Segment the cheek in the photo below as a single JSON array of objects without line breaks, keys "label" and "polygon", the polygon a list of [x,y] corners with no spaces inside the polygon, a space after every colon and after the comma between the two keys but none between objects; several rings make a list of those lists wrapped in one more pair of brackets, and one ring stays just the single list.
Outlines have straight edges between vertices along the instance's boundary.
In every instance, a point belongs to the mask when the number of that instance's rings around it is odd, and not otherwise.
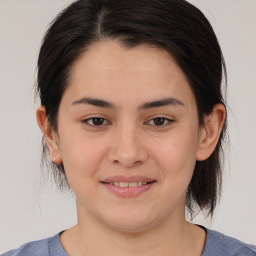
[{"label": "cheek", "polygon": [[93,179],[87,179],[93,176],[97,173],[100,163],[105,154],[104,143],[100,140],[96,138],[90,138],[86,136],[82,133],[71,133],[67,130],[63,129],[60,132],[60,151],[64,166],[67,178],[71,187],[73,183],[76,184],[87,182]]},{"label": "cheek", "polygon": [[181,134],[177,134],[165,140],[158,142],[158,146],[153,154],[151,154],[155,156],[155,161],[160,169],[162,170],[164,178],[168,181],[182,182],[182,180],[190,180],[193,173],[194,167],[196,162],[197,142],[197,138],[186,135],[186,132]]},{"label": "cheek", "polygon": [[98,185],[97,174],[100,168],[99,164],[104,154],[101,144],[97,145],[90,140],[79,139],[72,137],[69,141],[67,137],[61,145],[61,153],[63,158],[63,162],[67,179],[70,186],[76,197],[85,202],[91,202],[92,198],[96,198],[95,189]]}]

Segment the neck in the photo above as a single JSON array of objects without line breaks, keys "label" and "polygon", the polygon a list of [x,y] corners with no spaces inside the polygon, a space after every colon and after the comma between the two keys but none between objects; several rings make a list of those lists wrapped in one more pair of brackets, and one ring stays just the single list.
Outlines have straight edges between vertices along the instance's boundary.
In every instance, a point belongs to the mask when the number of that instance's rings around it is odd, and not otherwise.
[{"label": "neck", "polygon": [[72,256],[81,255],[104,255],[108,256],[112,255],[131,256],[176,255],[201,255],[203,249],[205,238],[205,232],[200,228],[185,221],[185,216],[181,217],[180,213],[177,213],[177,217],[173,216],[156,226],[135,232],[126,232],[117,230],[95,220],[93,216],[78,210],[78,224],[72,228],[64,232],[61,236],[61,243],[68,254]]}]

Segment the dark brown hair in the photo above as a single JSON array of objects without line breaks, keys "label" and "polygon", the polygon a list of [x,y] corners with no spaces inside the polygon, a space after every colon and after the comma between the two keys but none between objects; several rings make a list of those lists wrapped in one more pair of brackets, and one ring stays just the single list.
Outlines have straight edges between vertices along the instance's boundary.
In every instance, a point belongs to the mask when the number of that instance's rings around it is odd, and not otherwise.
[{"label": "dark brown hair", "polygon": [[[58,109],[63,93],[68,85],[69,73],[73,63],[89,46],[95,42],[103,40],[117,40],[127,47],[135,47],[141,44],[149,44],[166,50],[173,56],[185,75],[193,91],[196,100],[200,125],[204,126],[204,117],[211,113],[215,104],[222,103],[225,107],[221,86],[223,78],[227,78],[225,64],[220,47],[214,32],[209,22],[200,10],[184,0],[101,0],[81,0],[73,3],[58,15],[49,28],[44,38],[40,51],[38,62],[38,78],[37,91],[41,101],[41,105],[45,106],[50,125],[57,131],[57,124]],[[192,215],[197,205],[201,210],[206,209],[212,216],[221,186],[222,170],[221,157],[223,141],[226,130],[226,120],[217,145],[211,156],[205,161],[197,161],[192,179],[187,190],[186,205]],[[50,162],[47,146],[43,140],[43,161],[51,166],[56,180],[60,188],[68,187],[63,164],[57,165]]]}]

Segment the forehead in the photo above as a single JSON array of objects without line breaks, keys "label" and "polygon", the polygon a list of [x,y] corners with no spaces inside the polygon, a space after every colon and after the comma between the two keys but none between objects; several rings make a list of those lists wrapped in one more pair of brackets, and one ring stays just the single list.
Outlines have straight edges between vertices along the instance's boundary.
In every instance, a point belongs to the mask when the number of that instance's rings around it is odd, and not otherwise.
[{"label": "forehead", "polygon": [[77,60],[73,65],[70,73],[69,84],[64,96],[74,99],[80,97],[102,97],[119,102],[131,102],[150,100],[154,100],[154,98],[173,97],[178,97],[186,101],[193,101],[193,94],[191,89],[183,72],[174,59],[168,52],[163,49],[147,45],[141,45],[131,48],[124,47],[122,44],[116,41],[108,41],[104,42],[98,42],[90,46]]}]

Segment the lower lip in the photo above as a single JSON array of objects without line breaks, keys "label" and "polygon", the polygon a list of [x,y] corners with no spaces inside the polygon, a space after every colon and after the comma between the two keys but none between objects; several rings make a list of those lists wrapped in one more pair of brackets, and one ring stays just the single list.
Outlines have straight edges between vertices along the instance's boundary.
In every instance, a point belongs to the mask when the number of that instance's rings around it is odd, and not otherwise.
[{"label": "lower lip", "polygon": [[129,198],[138,196],[143,193],[149,190],[156,182],[152,182],[141,186],[135,187],[121,187],[113,185],[111,185],[107,183],[102,183],[108,190],[118,196],[125,198]]}]

